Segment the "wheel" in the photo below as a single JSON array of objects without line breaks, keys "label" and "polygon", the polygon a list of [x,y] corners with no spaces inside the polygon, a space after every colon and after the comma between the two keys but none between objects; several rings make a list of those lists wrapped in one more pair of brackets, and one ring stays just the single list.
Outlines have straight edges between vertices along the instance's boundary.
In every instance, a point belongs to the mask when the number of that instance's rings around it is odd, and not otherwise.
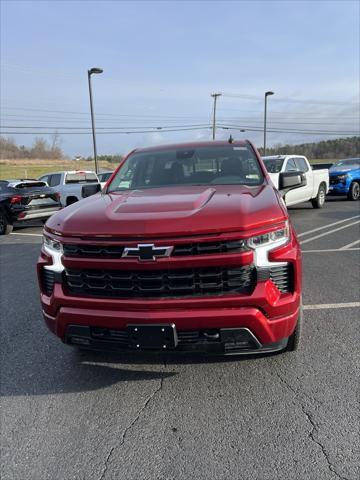
[{"label": "wheel", "polygon": [[348,199],[354,201],[358,200],[360,197],[360,186],[359,182],[355,181],[351,183],[348,195]]},{"label": "wheel", "polygon": [[300,303],[299,314],[296,327],[293,333],[289,338],[288,343],[286,349],[288,351],[296,351],[298,348],[301,340],[303,327],[303,311],[302,300]]},{"label": "wheel", "polygon": [[312,206],[315,208],[321,208],[323,207],[325,202],[326,190],[324,185],[322,183],[319,187],[318,192],[316,197],[311,200]]},{"label": "wheel", "polygon": [[67,198],[66,202],[66,206],[72,205],[73,204],[77,202],[79,200],[75,197],[70,197],[68,198]]},{"label": "wheel", "polygon": [[11,233],[13,229],[13,225],[9,224],[8,220],[4,212],[0,210],[0,235],[6,235]]}]

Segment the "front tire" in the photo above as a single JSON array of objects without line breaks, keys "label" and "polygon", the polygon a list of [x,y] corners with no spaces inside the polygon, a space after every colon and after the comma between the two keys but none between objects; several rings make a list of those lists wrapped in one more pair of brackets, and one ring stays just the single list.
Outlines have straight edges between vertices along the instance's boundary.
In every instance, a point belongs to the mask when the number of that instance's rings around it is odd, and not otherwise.
[{"label": "front tire", "polygon": [[0,210],[0,235],[6,235],[11,233],[13,229],[13,225],[11,224],[9,224],[8,220],[4,212]]},{"label": "front tire", "polygon": [[299,347],[301,341],[303,328],[303,307],[302,302],[301,300],[299,310],[299,314],[296,327],[293,333],[289,338],[288,343],[286,349],[288,351],[296,351]]},{"label": "front tire", "polygon": [[325,202],[326,190],[324,185],[322,183],[319,187],[318,192],[316,197],[311,200],[312,206],[315,208],[321,208],[323,207]]},{"label": "front tire", "polygon": [[355,201],[359,199],[360,197],[360,186],[359,182],[355,181],[351,183],[348,195],[348,199],[352,201]]}]

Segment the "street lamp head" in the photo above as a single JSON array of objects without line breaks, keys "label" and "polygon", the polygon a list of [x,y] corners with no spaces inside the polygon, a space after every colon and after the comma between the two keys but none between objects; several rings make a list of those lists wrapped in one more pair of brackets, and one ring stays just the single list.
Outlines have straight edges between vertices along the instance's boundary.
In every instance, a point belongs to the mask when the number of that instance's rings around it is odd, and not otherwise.
[{"label": "street lamp head", "polygon": [[90,75],[95,74],[99,74],[103,73],[103,69],[95,67],[88,70],[88,74]]},{"label": "street lamp head", "polygon": [[270,91],[267,91],[266,93],[265,91],[265,95],[266,97],[270,95],[274,95],[274,92]]}]

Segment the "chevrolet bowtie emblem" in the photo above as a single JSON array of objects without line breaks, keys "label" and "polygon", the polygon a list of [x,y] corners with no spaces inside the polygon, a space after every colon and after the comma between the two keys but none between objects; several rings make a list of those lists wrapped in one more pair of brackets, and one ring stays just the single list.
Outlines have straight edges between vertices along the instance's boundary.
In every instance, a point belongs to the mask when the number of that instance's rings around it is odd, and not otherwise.
[{"label": "chevrolet bowtie emblem", "polygon": [[138,244],[137,247],[126,247],[123,252],[122,257],[138,257],[139,260],[144,261],[155,261],[159,257],[169,257],[174,247],[155,247],[154,244]]}]

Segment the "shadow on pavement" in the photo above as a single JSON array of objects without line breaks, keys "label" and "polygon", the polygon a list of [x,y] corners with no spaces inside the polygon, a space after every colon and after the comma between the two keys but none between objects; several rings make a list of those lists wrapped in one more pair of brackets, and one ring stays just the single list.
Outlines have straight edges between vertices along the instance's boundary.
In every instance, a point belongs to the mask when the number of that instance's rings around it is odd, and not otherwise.
[{"label": "shadow on pavement", "polygon": [[35,364],[24,364],[21,374],[13,377],[9,371],[5,376],[3,371],[0,393],[1,396],[27,396],[72,393],[92,391],[99,390],[111,386],[120,382],[127,382],[148,381],[171,377],[177,374],[176,372],[166,371],[163,362],[158,364],[163,368],[160,370],[152,370],[148,368],[122,368],[117,366],[114,361],[109,365],[96,364],[92,358],[92,363],[68,352],[70,357],[63,356],[57,359],[54,356],[49,364],[44,363],[40,365],[36,362]]}]

